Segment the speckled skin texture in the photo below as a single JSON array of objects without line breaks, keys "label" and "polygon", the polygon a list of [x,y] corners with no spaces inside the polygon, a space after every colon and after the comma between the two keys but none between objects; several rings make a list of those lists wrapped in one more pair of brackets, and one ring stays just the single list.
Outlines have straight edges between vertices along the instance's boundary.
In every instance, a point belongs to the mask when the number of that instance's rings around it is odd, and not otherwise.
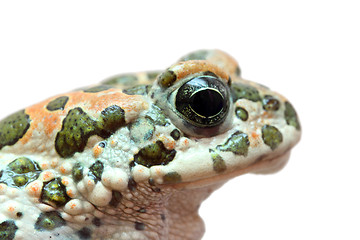
[{"label": "speckled skin texture", "polygon": [[245,173],[270,173],[281,169],[287,161],[290,150],[299,140],[301,128],[295,109],[287,99],[262,85],[242,79],[240,75],[240,68],[232,57],[218,50],[202,50],[184,56],[180,61],[161,72],[146,72],[115,76],[97,85],[55,96],[11,115],[0,122],[0,239],[12,240],[29,239],[151,239],[192,240],[201,239],[204,232],[204,224],[198,214],[198,209],[202,201],[229,179]]}]

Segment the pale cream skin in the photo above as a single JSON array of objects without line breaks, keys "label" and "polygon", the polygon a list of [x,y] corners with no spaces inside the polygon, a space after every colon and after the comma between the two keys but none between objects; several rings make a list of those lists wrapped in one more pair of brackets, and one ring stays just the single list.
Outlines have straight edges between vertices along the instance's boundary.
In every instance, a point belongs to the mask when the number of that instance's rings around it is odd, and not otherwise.
[{"label": "pale cream skin", "polygon": [[[200,239],[204,233],[204,223],[197,213],[201,202],[229,179],[247,173],[270,173],[278,171],[286,164],[291,148],[300,140],[301,130],[295,111],[286,98],[259,84],[242,79],[236,61],[228,55],[218,50],[192,52],[158,75],[144,72],[136,74],[114,76],[102,83],[109,86],[87,88],[56,96],[34,105],[0,123],[0,169],[2,169],[0,181],[0,234],[8,239],[66,239],[149,239],[195,240]],[[190,99],[190,105],[182,113],[178,106],[183,84],[188,84],[195,79],[205,79],[209,85],[198,89],[183,99]],[[208,111],[220,111],[208,117],[197,115],[203,108],[206,115]],[[206,105],[219,103],[217,110]],[[205,97],[208,92],[210,97],[204,100],[198,96]],[[194,84],[189,91],[197,89]]]}]

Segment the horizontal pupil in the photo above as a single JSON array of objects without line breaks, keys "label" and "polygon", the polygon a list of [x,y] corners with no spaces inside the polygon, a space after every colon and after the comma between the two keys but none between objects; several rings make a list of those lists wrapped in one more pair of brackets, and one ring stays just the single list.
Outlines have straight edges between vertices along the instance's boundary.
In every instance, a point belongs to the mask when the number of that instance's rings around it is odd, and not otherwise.
[{"label": "horizontal pupil", "polygon": [[217,115],[223,109],[224,105],[224,100],[221,94],[217,91],[213,89],[202,89],[202,90],[195,92],[190,98],[190,107],[198,114],[204,117],[211,117]]}]

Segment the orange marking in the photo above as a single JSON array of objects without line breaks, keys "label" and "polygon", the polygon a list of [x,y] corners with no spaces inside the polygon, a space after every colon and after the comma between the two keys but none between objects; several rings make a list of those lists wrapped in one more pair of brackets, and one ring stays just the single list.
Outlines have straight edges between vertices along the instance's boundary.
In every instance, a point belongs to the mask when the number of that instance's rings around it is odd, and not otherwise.
[{"label": "orange marking", "polygon": [[201,72],[210,71],[214,73],[218,76],[221,77],[227,84],[227,82],[229,78],[228,74],[227,74],[217,66],[205,60],[189,60],[191,61],[181,62],[176,64],[170,67],[169,69],[175,72],[177,76],[177,81],[181,80],[189,75]]},{"label": "orange marking", "polygon": [[65,174],[67,171],[66,170],[62,165],[60,168],[60,172],[63,174]]},{"label": "orange marking", "polygon": [[77,207],[77,204],[76,203],[72,203],[70,206],[71,209],[73,209]]},{"label": "orange marking", "polygon": [[46,163],[42,163],[41,166],[42,169],[48,169],[48,164]]},{"label": "orange marking", "polygon": [[16,209],[12,206],[9,206],[8,209],[9,212],[12,212]]},{"label": "orange marking", "polygon": [[97,146],[96,145],[93,149],[93,153],[96,158],[103,152],[103,149],[101,147]]},{"label": "orange marking", "polygon": [[52,177],[52,173],[48,171],[45,171],[43,174],[43,179],[46,180]]},{"label": "orange marking", "polygon": [[[121,90],[115,89],[110,89],[97,93],[86,93],[82,91],[72,92],[58,95],[36,104],[25,109],[26,114],[30,116],[31,123],[29,128],[25,135],[18,141],[24,144],[29,142],[33,136],[34,131],[39,132],[44,141],[55,141],[56,133],[61,130],[63,120],[69,111],[74,108],[80,107],[93,118],[97,119],[103,110],[108,107],[115,104],[121,107],[126,113],[131,112],[139,112],[148,106],[140,95],[128,95],[121,92]],[[65,106],[64,110],[49,111],[45,108],[49,102],[61,96],[68,96],[69,100]],[[46,149],[37,149],[36,152],[41,152],[46,151]]]},{"label": "orange marking", "polygon": [[69,181],[67,179],[63,178],[61,182],[62,182],[62,184],[66,186],[69,185]]},{"label": "orange marking", "polygon": [[255,132],[252,132],[251,134],[252,138],[256,139],[257,138],[260,136]]},{"label": "orange marking", "polygon": [[68,196],[72,198],[75,197],[73,191],[70,189],[69,188],[66,192]]},{"label": "orange marking", "polygon": [[37,182],[33,182],[29,184],[26,188],[30,195],[35,196],[40,196],[41,191],[41,187],[39,183]]}]

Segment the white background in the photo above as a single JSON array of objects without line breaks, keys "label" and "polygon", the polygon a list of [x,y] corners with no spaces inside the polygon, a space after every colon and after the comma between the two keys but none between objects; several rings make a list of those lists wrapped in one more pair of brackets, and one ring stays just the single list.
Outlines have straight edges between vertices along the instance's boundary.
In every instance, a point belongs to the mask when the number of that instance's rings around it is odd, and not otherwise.
[{"label": "white background", "polygon": [[95,83],[116,73],[161,69],[166,68],[181,56],[193,50],[205,48],[219,48],[233,55],[240,63],[243,77],[266,85],[288,97],[296,108],[301,119],[303,134],[300,144],[293,150],[290,162],[282,171],[274,175],[243,175],[229,182],[206,201],[200,211],[206,222],[207,230],[204,239],[278,239],[360,239],[360,156],[360,134],[358,84],[360,77],[360,65],[359,8],[354,1],[224,1],[193,1],[184,1],[100,1],[15,1],[0,2],[0,113],[1,117],[58,93]]}]

